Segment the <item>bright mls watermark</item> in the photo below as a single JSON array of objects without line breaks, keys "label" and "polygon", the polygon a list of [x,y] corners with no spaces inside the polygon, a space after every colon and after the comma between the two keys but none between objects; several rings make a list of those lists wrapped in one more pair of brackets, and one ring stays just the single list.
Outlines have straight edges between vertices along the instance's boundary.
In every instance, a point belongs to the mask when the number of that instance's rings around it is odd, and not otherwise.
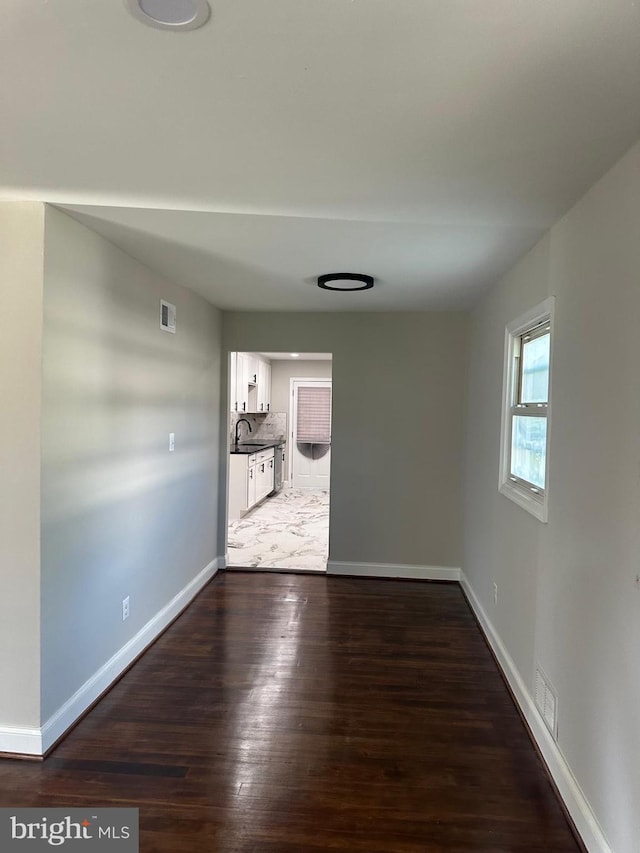
[{"label": "bright mls watermark", "polygon": [[1,853],[49,851],[53,848],[72,851],[101,851],[115,853],[138,853],[139,811],[134,808],[103,808],[73,809],[45,808],[41,809],[27,808],[18,809],[2,808],[0,812],[0,849]]}]

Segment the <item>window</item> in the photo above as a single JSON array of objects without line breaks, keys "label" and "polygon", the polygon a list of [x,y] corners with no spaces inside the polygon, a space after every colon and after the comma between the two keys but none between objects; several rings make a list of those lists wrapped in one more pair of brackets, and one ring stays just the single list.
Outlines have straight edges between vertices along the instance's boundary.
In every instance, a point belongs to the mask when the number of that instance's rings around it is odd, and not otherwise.
[{"label": "window", "polygon": [[297,400],[297,428],[296,437],[298,442],[330,445],[331,441],[331,387],[299,386]]},{"label": "window", "polygon": [[503,388],[503,408],[499,491],[545,523],[547,519],[547,492],[550,407],[553,298],[551,298],[508,325],[505,337],[505,358]]}]

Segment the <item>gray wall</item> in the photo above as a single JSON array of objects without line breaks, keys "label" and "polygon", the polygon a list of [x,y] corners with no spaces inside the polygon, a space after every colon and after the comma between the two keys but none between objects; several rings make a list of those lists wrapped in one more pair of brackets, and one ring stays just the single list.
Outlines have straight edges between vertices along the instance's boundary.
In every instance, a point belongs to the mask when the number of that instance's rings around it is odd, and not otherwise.
[{"label": "gray wall", "polygon": [[[548,234],[489,294],[474,313],[470,339],[469,391],[465,495],[465,543],[464,570],[480,600],[488,610],[499,633],[509,638],[509,652],[529,687],[533,682],[533,651],[535,636],[535,608],[540,537],[545,533],[545,527],[520,507],[498,493],[498,467],[500,440],[505,325],[549,296],[549,239]],[[499,585],[500,608],[493,609],[493,582]],[[551,502],[553,494],[553,472],[550,486]]]},{"label": "gray wall", "polygon": [[228,313],[223,314],[223,350],[228,351],[313,351],[333,353],[333,427],[330,535],[330,559],[336,561],[460,567],[462,542],[462,467],[466,377],[467,317],[459,313],[389,314]]},{"label": "gray wall", "polygon": [[[271,407],[273,411],[285,412],[287,416],[287,427],[288,431],[287,442],[291,441],[292,424],[290,419],[291,391],[290,379],[295,377],[300,378],[332,378],[332,362],[328,360],[290,360],[275,360],[271,362],[272,378],[271,397],[272,403]],[[288,451],[285,455],[285,461],[283,471],[284,480],[289,480],[289,465],[290,457]]]},{"label": "gray wall", "polygon": [[[42,714],[45,720],[216,556],[220,351],[219,312],[197,295],[162,279],[90,230],[55,209],[47,208],[45,229],[42,450]],[[159,329],[159,298],[164,298],[177,305],[177,335]],[[126,623],[121,621],[121,601],[129,594],[132,614]],[[168,453],[168,432],[176,432],[176,452]]]},{"label": "gray wall", "polygon": [[[638,472],[640,397],[638,390],[638,331],[640,327],[640,145],[619,162],[484,299],[472,316],[469,406],[466,463],[466,510],[464,572],[531,692],[535,661],[540,663],[559,693],[558,744],[615,852],[635,853],[640,835],[640,776],[637,769],[640,752],[638,652],[640,645],[640,586],[636,580],[640,566],[640,479]],[[550,430],[549,521],[545,526],[497,492],[504,325],[549,295],[556,295],[552,381],[552,417]],[[492,582],[499,583],[498,606],[493,605]]]},{"label": "gray wall", "polygon": [[40,427],[41,381],[42,281],[44,209],[42,204],[9,202],[0,204],[0,395],[2,409],[0,420],[0,579],[2,590],[0,597],[0,727],[38,727],[40,723],[39,662],[40,628]]},{"label": "gray wall", "polygon": [[332,378],[332,362],[328,360],[290,360],[272,360],[271,365],[271,411],[286,412],[289,420],[291,395],[290,379],[295,377],[304,378]]}]

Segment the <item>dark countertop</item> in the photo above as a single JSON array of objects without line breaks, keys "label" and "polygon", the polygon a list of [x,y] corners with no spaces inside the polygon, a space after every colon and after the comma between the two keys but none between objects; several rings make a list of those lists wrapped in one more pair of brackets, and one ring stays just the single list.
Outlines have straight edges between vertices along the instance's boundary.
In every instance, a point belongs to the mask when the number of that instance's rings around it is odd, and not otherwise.
[{"label": "dark countertop", "polygon": [[253,443],[247,442],[243,442],[239,444],[231,444],[230,449],[230,454],[252,454],[274,447],[286,444],[286,439],[272,439]]}]

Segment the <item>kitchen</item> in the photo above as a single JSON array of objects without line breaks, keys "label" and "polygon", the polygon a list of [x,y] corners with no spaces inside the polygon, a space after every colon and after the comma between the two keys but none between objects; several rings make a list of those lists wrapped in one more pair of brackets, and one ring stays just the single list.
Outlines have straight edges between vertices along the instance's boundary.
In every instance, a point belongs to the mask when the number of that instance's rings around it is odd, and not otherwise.
[{"label": "kitchen", "polygon": [[331,402],[332,356],[328,353],[249,353],[231,352],[229,356],[230,382],[228,434],[229,442],[228,534],[227,568],[274,570],[326,571],[328,554],[330,462],[331,458]]}]

